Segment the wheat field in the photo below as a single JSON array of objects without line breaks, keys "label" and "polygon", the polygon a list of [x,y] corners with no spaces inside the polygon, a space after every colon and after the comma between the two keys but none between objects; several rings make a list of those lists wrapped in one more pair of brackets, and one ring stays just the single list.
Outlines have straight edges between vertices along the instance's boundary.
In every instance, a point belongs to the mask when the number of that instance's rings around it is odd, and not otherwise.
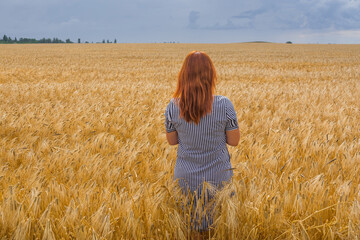
[{"label": "wheat field", "polygon": [[[80,44],[0,45],[0,239],[188,239],[192,236],[188,224],[189,214],[178,207],[182,196],[172,179],[177,147],[167,145],[164,127],[164,112],[176,85],[176,78],[186,54],[192,50],[205,51],[213,60],[218,76],[216,95],[226,95],[233,103],[238,116],[241,138],[238,147],[229,147],[234,173],[233,181],[217,194],[213,230],[207,238],[220,239],[360,239],[360,45],[317,45],[240,43],[236,44]],[[228,197],[235,190],[235,196]]]}]

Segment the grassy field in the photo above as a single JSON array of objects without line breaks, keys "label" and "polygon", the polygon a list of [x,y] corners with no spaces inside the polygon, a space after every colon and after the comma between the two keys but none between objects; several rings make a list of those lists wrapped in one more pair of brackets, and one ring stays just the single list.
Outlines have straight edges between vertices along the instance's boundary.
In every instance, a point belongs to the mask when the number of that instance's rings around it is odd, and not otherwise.
[{"label": "grassy field", "polygon": [[[218,75],[216,94],[227,96],[234,104],[240,125],[241,139],[238,147],[229,147],[234,173],[233,182],[218,194],[213,239],[357,239],[360,235],[360,45],[333,45],[249,44],[129,44],[0,45],[0,239],[175,239],[189,239],[188,216],[178,209],[179,192],[172,180],[177,148],[166,144],[163,114],[176,85],[177,74],[187,53],[192,50],[206,51],[214,62]],[[233,189],[237,193],[231,198],[226,197]]]}]

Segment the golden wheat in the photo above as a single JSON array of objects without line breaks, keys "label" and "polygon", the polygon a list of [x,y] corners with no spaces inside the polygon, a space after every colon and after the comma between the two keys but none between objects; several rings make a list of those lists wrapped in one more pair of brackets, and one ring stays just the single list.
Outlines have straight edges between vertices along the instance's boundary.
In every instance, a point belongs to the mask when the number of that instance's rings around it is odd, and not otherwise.
[{"label": "golden wheat", "polygon": [[[217,194],[215,223],[212,238],[219,239],[360,239],[360,69],[360,45],[214,44],[69,44],[65,45],[0,45],[0,239],[186,239],[191,236],[187,223],[190,217],[178,204],[183,200],[172,178],[177,149],[166,144],[163,113],[176,85],[176,77],[185,56],[190,50],[201,50],[207,52],[213,60],[218,73],[217,94],[229,97],[234,104],[239,120],[241,139],[239,146],[229,148],[234,169],[233,181]],[[228,197],[235,190],[235,196]]]}]

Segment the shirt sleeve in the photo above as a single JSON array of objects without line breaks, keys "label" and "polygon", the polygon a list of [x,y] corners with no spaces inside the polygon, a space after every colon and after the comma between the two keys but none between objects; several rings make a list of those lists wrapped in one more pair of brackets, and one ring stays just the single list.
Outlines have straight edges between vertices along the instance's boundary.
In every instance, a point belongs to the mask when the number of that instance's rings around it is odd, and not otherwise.
[{"label": "shirt sleeve", "polygon": [[239,128],[238,124],[237,115],[233,105],[231,101],[229,100],[227,101],[226,102],[226,118],[227,118],[225,130],[227,131],[234,130]]},{"label": "shirt sleeve", "polygon": [[168,133],[175,131],[176,131],[174,124],[174,122],[172,120],[172,103],[170,102],[166,108],[165,112],[164,116],[165,114],[165,128]]}]

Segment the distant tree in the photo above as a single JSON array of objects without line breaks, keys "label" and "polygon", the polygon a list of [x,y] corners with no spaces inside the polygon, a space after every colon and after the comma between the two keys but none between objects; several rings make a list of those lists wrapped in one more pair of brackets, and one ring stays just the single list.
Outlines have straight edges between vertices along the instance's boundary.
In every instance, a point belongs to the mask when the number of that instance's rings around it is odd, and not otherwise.
[{"label": "distant tree", "polygon": [[118,40],[114,39],[114,43],[117,43],[117,41]]},{"label": "distant tree", "polygon": [[90,43],[87,41],[85,41],[85,43]]},{"label": "distant tree", "polygon": [[109,39],[108,41],[107,39],[107,43],[110,43]]},{"label": "distant tree", "polygon": [[66,43],[72,43],[70,39],[66,39]]},{"label": "distant tree", "polygon": [[64,41],[60,40],[62,39],[57,38],[53,38],[52,43],[64,43]]},{"label": "distant tree", "polygon": [[105,43],[105,40],[103,40],[102,43]]},{"label": "distant tree", "polygon": [[78,43],[81,43],[81,39],[79,37],[78,39]]},{"label": "distant tree", "polygon": [[292,42],[291,41],[287,41],[286,44],[292,44]]},{"label": "distant tree", "polygon": [[8,41],[8,38],[5,34],[3,37],[3,41],[6,42]]},{"label": "distant tree", "polygon": [[18,42],[17,38],[15,36],[14,42]]}]

